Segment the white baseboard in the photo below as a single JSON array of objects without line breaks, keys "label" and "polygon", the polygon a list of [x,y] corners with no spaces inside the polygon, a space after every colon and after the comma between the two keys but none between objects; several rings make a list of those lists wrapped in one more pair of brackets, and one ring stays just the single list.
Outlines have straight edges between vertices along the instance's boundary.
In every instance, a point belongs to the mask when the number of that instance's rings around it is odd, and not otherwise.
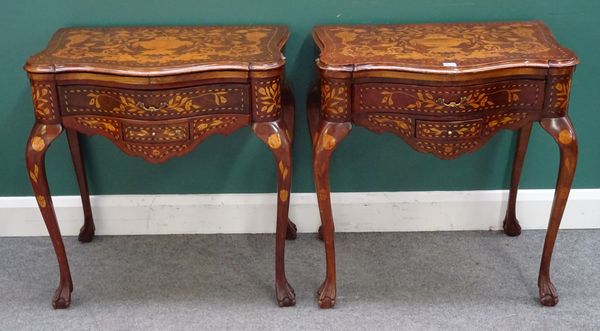
[{"label": "white baseboard", "polygon": [[[91,197],[97,235],[179,234],[188,233],[273,233],[275,229],[276,199],[274,194],[213,194],[191,195],[115,195],[95,196]],[[368,193],[333,193],[332,200],[336,231],[341,232],[491,230],[501,229],[508,192],[503,190],[481,191],[376,192]],[[0,197],[0,236],[40,236],[48,235],[33,197]],[[574,189],[571,193],[561,227],[565,229],[582,228],[600,228],[600,189]],[[521,190],[518,197],[517,214],[523,229],[546,229],[554,190]],[[316,232],[320,223],[315,193],[296,193],[291,196],[290,218],[297,224],[299,232]],[[76,235],[84,219],[79,196],[56,196],[54,202],[62,233],[66,235]]]}]

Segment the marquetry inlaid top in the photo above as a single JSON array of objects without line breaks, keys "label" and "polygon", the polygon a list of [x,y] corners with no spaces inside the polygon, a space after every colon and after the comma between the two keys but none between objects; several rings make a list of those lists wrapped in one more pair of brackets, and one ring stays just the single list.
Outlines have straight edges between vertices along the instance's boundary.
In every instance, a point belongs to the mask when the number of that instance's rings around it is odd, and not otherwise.
[{"label": "marquetry inlaid top", "polygon": [[320,67],[332,70],[355,70],[384,69],[426,72],[455,73],[479,71],[515,67],[551,67],[572,66],[579,63],[574,53],[558,44],[544,23],[538,21],[524,22],[465,23],[396,25],[367,25],[317,26],[313,32],[314,38],[322,51],[318,63]]},{"label": "marquetry inlaid top", "polygon": [[45,50],[31,57],[25,66],[26,70],[33,73],[66,72],[74,71],[112,73],[139,76],[172,74],[221,69],[248,70],[262,70],[275,68],[283,65],[284,59],[281,50],[288,36],[288,32],[285,26],[188,26],[184,27],[122,27],[100,28],[68,28],[58,30],[53,36]]}]

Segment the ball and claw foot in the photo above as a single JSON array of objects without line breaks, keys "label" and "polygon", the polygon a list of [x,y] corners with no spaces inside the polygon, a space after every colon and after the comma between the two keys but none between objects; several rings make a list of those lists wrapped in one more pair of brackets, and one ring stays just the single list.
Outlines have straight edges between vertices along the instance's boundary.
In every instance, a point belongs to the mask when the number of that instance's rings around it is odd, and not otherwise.
[{"label": "ball and claw foot", "polygon": [[79,233],[78,240],[83,243],[87,243],[92,241],[94,237],[95,233],[95,227],[94,225],[88,226],[84,223],[84,224],[81,228]]},{"label": "ball and claw foot", "polygon": [[503,226],[504,232],[507,235],[512,237],[521,235],[521,229],[520,225],[518,221],[515,217],[506,216],[506,217],[503,222]]},{"label": "ball and claw foot", "polygon": [[294,306],[296,302],[295,297],[295,291],[288,282],[284,278],[284,281],[280,282],[276,285],[276,296],[279,307],[287,307]]},{"label": "ball and claw foot", "polygon": [[286,233],[286,240],[295,240],[297,237],[297,227],[292,221],[288,219],[288,223]]},{"label": "ball and claw foot", "polygon": [[336,289],[335,285],[330,284],[326,279],[319,289],[317,293],[317,301],[320,307],[320,308],[324,309],[333,308],[335,304],[336,300]]},{"label": "ball and claw foot", "polygon": [[71,296],[72,288],[67,284],[60,284],[54,293],[52,300],[52,305],[54,309],[65,309],[69,307],[71,302]]},{"label": "ball and claw foot", "polygon": [[559,299],[558,298],[558,294],[556,289],[552,282],[548,280],[541,280],[539,286],[539,296],[541,304],[549,307],[554,306],[558,303]]}]

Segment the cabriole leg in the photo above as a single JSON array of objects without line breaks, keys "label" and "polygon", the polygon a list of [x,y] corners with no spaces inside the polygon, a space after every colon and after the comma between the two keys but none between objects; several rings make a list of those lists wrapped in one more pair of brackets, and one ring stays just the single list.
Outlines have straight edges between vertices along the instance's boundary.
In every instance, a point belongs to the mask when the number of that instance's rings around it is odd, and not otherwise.
[{"label": "cabriole leg", "polygon": [[503,228],[506,235],[511,236],[518,236],[521,232],[521,228],[516,217],[516,203],[519,184],[523,165],[530,137],[533,122],[521,128],[518,132],[518,139],[515,153],[513,163],[512,173],[510,186],[510,190],[507,209],[506,216],[503,222]]},{"label": "cabriole leg", "polygon": [[56,309],[66,308],[70,305],[73,286],[65,249],[56,217],[47,181],[45,169],[45,153],[52,142],[60,135],[63,127],[59,124],[36,124],[32,130],[26,148],[26,161],[30,179],[37,202],[48,231],[58,260],[60,275],[59,285],[54,294],[52,300],[52,306]]},{"label": "cabriole leg", "polygon": [[564,211],[570,191],[576,167],[578,154],[578,146],[574,129],[569,118],[565,116],[560,118],[548,118],[541,120],[541,126],[551,135],[558,145],[560,152],[560,160],[558,177],[546,236],[544,244],[538,281],[539,293],[540,302],[545,306],[555,306],[558,302],[558,293],[550,278],[550,267],[553,250],[559,227]]},{"label": "cabriole leg", "polygon": [[84,223],[80,230],[78,238],[80,242],[91,242],[94,237],[95,231],[95,227],[93,219],[85,170],[79,142],[79,134],[75,131],[71,129],[66,129],[69,147],[79,187],[82,203],[84,215]]},{"label": "cabriole leg", "polygon": [[275,264],[276,274],[276,295],[278,303],[281,307],[288,306],[293,306],[295,303],[295,293],[293,289],[286,279],[284,259],[285,259],[285,241],[288,234],[288,224],[290,224],[288,216],[291,184],[291,141],[285,124],[282,120],[274,122],[260,122],[253,124],[253,131],[269,148],[274,153],[277,170],[277,180],[278,192],[276,238],[276,260]]},{"label": "cabriole leg", "polygon": [[314,170],[314,178],[315,182],[321,221],[321,227],[320,231],[325,245],[326,257],[326,276],[325,280],[318,291],[318,297],[317,302],[321,308],[330,308],[335,305],[336,295],[336,275],[333,218],[330,197],[330,188],[329,169],[331,156],[338,145],[348,134],[351,129],[351,124],[347,122],[339,123],[325,121],[321,121],[317,132],[313,138],[314,144],[313,164]]}]

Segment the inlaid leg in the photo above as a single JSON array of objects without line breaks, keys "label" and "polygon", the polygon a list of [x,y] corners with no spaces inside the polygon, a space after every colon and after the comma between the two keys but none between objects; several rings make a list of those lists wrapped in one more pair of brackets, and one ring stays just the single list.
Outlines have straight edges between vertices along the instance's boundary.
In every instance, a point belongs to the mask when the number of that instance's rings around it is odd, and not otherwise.
[{"label": "inlaid leg", "polygon": [[[307,106],[308,116],[307,115],[309,131],[313,147],[315,146],[318,135],[318,130],[321,119],[320,110],[320,104],[319,89],[315,86],[311,91],[308,97],[308,102]],[[318,236],[319,240],[323,241],[322,226],[319,226],[318,231]]]},{"label": "inlaid leg", "polygon": [[314,139],[315,143],[313,147],[314,152],[313,157],[314,176],[321,222],[321,232],[325,246],[326,256],[326,269],[327,271],[325,280],[318,291],[318,297],[317,302],[321,308],[330,308],[335,305],[336,295],[336,280],[335,257],[333,216],[332,213],[330,197],[330,189],[329,168],[331,156],[339,143],[347,136],[351,129],[351,124],[347,122],[338,123],[325,121],[321,121],[316,137]]},{"label": "inlaid leg", "polygon": [[[283,90],[282,97],[283,119],[286,125],[286,134],[290,140],[290,154],[291,152],[294,137],[295,121],[295,101],[293,95],[290,90],[288,86],[285,86]],[[286,240],[292,240],[296,239],[297,235],[297,228],[295,224],[288,218],[288,222],[286,234]]]},{"label": "inlaid leg", "polygon": [[560,161],[559,170],[555,193],[551,211],[549,223],[543,249],[539,276],[538,282],[540,302],[545,306],[555,306],[558,302],[558,293],[550,278],[550,267],[553,249],[563,214],[570,191],[577,163],[578,150],[578,146],[574,129],[569,118],[565,116],[560,118],[549,118],[541,120],[541,125],[554,139],[558,145],[560,150]]},{"label": "inlaid leg", "polygon": [[26,162],[32,187],[43,218],[47,228],[58,260],[60,275],[59,285],[54,294],[52,300],[52,304],[55,309],[59,309],[66,308],[70,305],[73,286],[66,253],[57,221],[48,185],[45,170],[45,154],[49,146],[62,131],[62,126],[59,124],[36,124],[32,130],[27,144],[26,153]]},{"label": "inlaid leg", "polygon": [[80,192],[84,215],[84,223],[80,230],[78,238],[80,242],[91,242],[94,236],[95,231],[95,227],[93,219],[85,170],[80,148],[79,139],[79,134],[75,131],[71,129],[66,129],[69,147],[76,175]]},{"label": "inlaid leg", "polygon": [[515,153],[513,163],[509,197],[507,210],[505,218],[503,222],[503,228],[506,235],[511,236],[518,236],[521,232],[521,228],[516,217],[516,202],[519,184],[523,165],[530,137],[533,122],[521,128],[518,133],[518,139]]},{"label": "inlaid leg", "polygon": [[278,121],[276,122],[260,122],[253,124],[253,132],[268,146],[275,156],[277,171],[278,200],[277,209],[276,244],[276,260],[275,265],[276,277],[276,295],[278,303],[282,307],[295,305],[295,293],[293,289],[286,279],[284,262],[285,252],[285,242],[288,231],[288,224],[290,224],[288,217],[290,192],[291,186],[291,141],[284,121]]}]

